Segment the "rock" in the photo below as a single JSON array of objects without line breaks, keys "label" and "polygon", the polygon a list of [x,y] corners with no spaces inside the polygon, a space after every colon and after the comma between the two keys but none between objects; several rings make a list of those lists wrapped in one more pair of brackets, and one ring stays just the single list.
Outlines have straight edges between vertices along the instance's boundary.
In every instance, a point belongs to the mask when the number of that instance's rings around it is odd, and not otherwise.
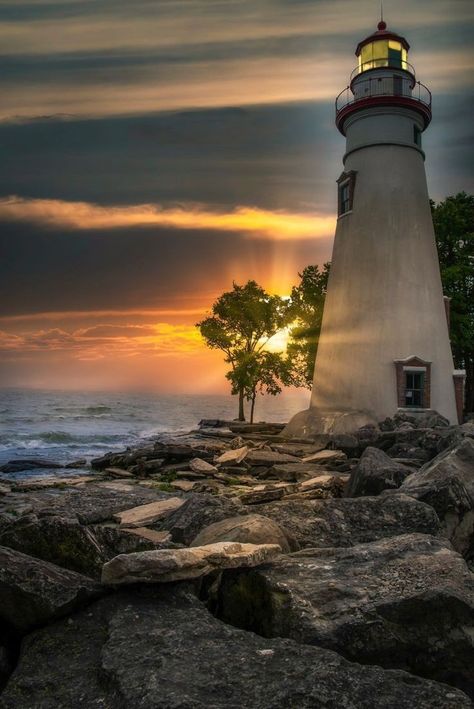
[{"label": "rock", "polygon": [[86,604],[103,593],[99,585],[87,577],[5,547],[0,547],[0,619],[12,627],[21,632],[50,621]]},{"label": "rock", "polygon": [[287,463],[299,463],[302,461],[295,456],[270,450],[252,449],[245,455],[245,462],[252,466],[270,466]]},{"label": "rock", "polygon": [[2,709],[16,709],[29,706],[45,709],[71,709],[76,706],[113,708],[132,707],[139,709],[227,709],[241,707],[256,709],[326,709],[339,707],[346,709],[469,709],[471,702],[462,692],[447,686],[421,679],[403,672],[353,664],[333,652],[317,647],[306,646],[287,639],[268,639],[227,626],[212,616],[187,588],[181,584],[119,591],[71,617],[70,621],[62,620],[49,627],[34,632],[24,640],[19,663],[2,696]]},{"label": "rock", "polygon": [[302,548],[311,547],[347,547],[364,542],[369,542],[406,533],[418,532],[436,535],[439,530],[439,521],[436,514],[432,508],[400,493],[371,497],[313,500],[285,500],[261,506],[258,513],[269,517],[289,531],[296,539]]},{"label": "rock", "polygon": [[57,515],[69,518],[73,517],[83,524],[91,524],[113,520],[113,514],[152,501],[165,499],[169,496],[156,490],[147,489],[120,481],[105,483],[89,484],[81,488],[69,487],[57,494],[47,490],[35,492],[27,497],[33,504],[34,510],[39,516],[46,515]]},{"label": "rock", "polygon": [[316,464],[312,463],[304,463],[301,462],[295,463],[277,464],[272,466],[269,471],[269,476],[277,478],[280,480],[290,482],[297,482],[306,478],[323,472],[323,469]]},{"label": "rock", "polygon": [[328,444],[330,449],[341,451],[347,456],[357,456],[360,451],[360,444],[359,440],[355,435],[347,434],[337,434],[330,437],[330,441]]},{"label": "rock", "polygon": [[0,467],[0,472],[7,473],[12,473],[21,472],[26,470],[39,469],[43,468],[46,469],[58,469],[64,467],[61,463],[41,458],[39,459],[27,458],[29,459],[16,459],[9,461],[1,466]]},{"label": "rock", "polygon": [[346,493],[346,497],[355,497],[363,495],[377,495],[385,489],[394,489],[398,488],[410,473],[410,469],[401,464],[395,462],[387,455],[382,451],[376,448],[367,447],[362,455],[358,464],[352,472]]},{"label": "rock", "polygon": [[283,557],[258,570],[224,572],[219,595],[219,617],[242,628],[252,627],[252,631],[272,637],[287,637],[340,652],[348,659],[366,664],[377,664],[387,668],[402,668],[419,675],[444,681],[474,693],[474,579],[461,556],[451,550],[449,543],[427,535],[414,534],[395,537],[344,549],[310,549]]},{"label": "rock", "polygon": [[20,492],[24,492],[50,488],[61,488],[68,486],[83,485],[83,484],[97,481],[97,476],[80,476],[76,475],[72,477],[60,477],[34,478],[22,481],[18,481],[12,484],[12,490]]},{"label": "rock", "polygon": [[5,484],[1,483],[0,484],[0,496],[6,495],[7,494],[11,492],[11,487]]},{"label": "rock", "polygon": [[181,480],[179,481],[174,481],[170,483],[170,486],[175,489],[182,492],[189,492],[193,490],[202,480],[198,481],[193,481]]},{"label": "rock", "polygon": [[443,530],[452,543],[454,548],[470,560],[474,559],[474,440],[465,437],[461,442],[439,455],[433,460],[425,465],[418,471],[406,478],[400,490],[405,493],[432,506],[436,511],[442,523]]},{"label": "rock", "polygon": [[204,493],[198,494],[191,494],[182,505],[168,516],[157,523],[155,527],[170,532],[173,542],[189,545],[201,530],[213,523],[229,517],[246,514],[246,510],[239,501],[218,497]]},{"label": "rock", "polygon": [[73,469],[82,468],[87,466],[87,460],[83,458],[82,459],[78,459],[70,462],[63,466],[66,468],[69,469]]},{"label": "rock", "polygon": [[434,410],[418,415],[416,419],[416,426],[419,428],[446,428],[450,426],[449,420]]},{"label": "rock", "polygon": [[112,476],[112,477],[119,478],[134,478],[133,474],[123,469],[114,467],[108,467],[110,468],[105,468],[105,473]]},{"label": "rock", "polygon": [[0,524],[0,544],[23,553],[88,576],[98,576],[103,564],[106,559],[100,544],[92,530],[79,524],[77,520],[55,516],[39,518],[32,513],[12,522]]},{"label": "rock", "polygon": [[152,542],[155,544],[160,545],[165,544],[171,541],[171,535],[167,532],[162,531],[158,531],[144,527],[139,527],[135,528],[130,528],[126,530],[127,533]]},{"label": "rock", "polygon": [[121,530],[116,527],[105,527],[101,525],[82,526],[75,517],[69,518],[53,515],[40,517],[31,513],[11,520],[2,515],[0,519],[0,544],[23,553],[94,578],[100,576],[103,563],[118,554],[153,549],[164,546],[163,538],[153,538],[149,536],[163,534],[149,529],[149,535],[141,534],[133,536],[126,530]]},{"label": "rock", "polygon": [[274,544],[243,544],[236,542],[220,542],[204,546],[198,546],[191,549],[168,549],[120,555],[105,564],[102,571],[102,583],[112,585],[136,583],[156,583],[196,579],[218,570],[230,568],[251,567],[259,565],[275,557],[281,552],[281,548]]},{"label": "rock", "polygon": [[220,465],[225,464],[239,464],[245,457],[249,449],[247,446],[242,446],[244,447],[229,450],[223,453],[216,458],[215,462]]},{"label": "rock", "polygon": [[320,499],[339,498],[343,496],[343,492],[347,484],[348,476],[343,475],[322,474],[300,483],[297,489],[294,493],[287,495],[287,499]]},{"label": "rock", "polygon": [[281,499],[285,493],[285,489],[280,487],[273,486],[271,487],[267,487],[262,490],[255,489],[249,492],[240,495],[240,500],[242,504],[250,505],[266,503]]},{"label": "rock", "polygon": [[112,516],[119,522],[120,527],[143,527],[152,524],[161,518],[168,515],[180,507],[184,502],[184,498],[174,497],[153,502],[116,513]]},{"label": "rock", "polygon": [[163,457],[168,461],[185,461],[196,458],[211,460],[213,456],[213,452],[202,448],[198,448],[185,444],[178,444],[168,443],[166,444],[160,443],[155,444],[155,450]]},{"label": "rock", "polygon": [[326,463],[335,461],[344,460],[347,458],[346,454],[341,451],[337,450],[326,450],[328,449],[311,454],[302,459],[304,463]]},{"label": "rock", "polygon": [[189,463],[190,470],[196,473],[202,473],[206,475],[211,474],[218,471],[217,467],[211,464],[206,461],[199,458],[193,458]]},{"label": "rock", "polygon": [[191,547],[200,546],[226,541],[239,542],[246,544],[277,544],[283,552],[289,552],[298,549],[298,545],[289,533],[272,520],[257,514],[250,514],[245,516],[232,517],[213,524],[203,529],[191,543]]}]

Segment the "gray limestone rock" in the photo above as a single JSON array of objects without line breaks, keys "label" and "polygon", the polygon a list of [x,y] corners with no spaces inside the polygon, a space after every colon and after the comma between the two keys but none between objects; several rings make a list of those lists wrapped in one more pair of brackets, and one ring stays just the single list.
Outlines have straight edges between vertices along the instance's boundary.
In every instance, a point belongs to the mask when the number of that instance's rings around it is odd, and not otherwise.
[{"label": "gray limestone rock", "polygon": [[376,497],[344,498],[340,499],[286,500],[259,506],[258,510],[259,514],[269,517],[289,531],[298,542],[302,548],[315,547],[345,547],[407,533],[417,532],[436,535],[439,530],[439,521],[435,512],[431,507],[402,494],[384,495]]},{"label": "gray limestone rock", "polygon": [[50,621],[66,614],[96,598],[105,591],[91,579],[75,572],[63,569],[51,563],[42,561],[5,547],[0,547],[0,619],[11,627],[21,632]]},{"label": "gray limestone rock", "polygon": [[449,686],[421,679],[403,672],[353,664],[335,653],[321,648],[302,645],[286,639],[267,639],[227,626],[209,614],[184,585],[119,592],[90,606],[87,610],[32,634],[24,641],[19,663],[0,700],[0,708],[36,707],[40,709],[73,709],[99,707],[106,709],[236,709],[287,709],[292,706],[301,709],[432,709],[467,709],[472,705],[465,694]]},{"label": "gray limestone rock", "polygon": [[204,527],[229,517],[245,514],[247,511],[240,502],[226,498],[203,493],[201,494],[190,494],[183,505],[164,519],[153,525],[155,528],[169,531],[172,537],[173,542],[189,545],[196,536]]},{"label": "gray limestone rock", "polygon": [[362,455],[359,462],[354,469],[351,474],[348,486],[345,492],[345,496],[350,497],[377,495],[386,489],[395,489],[399,487],[407,476],[412,472],[409,468],[399,463],[394,462],[390,457],[381,450],[373,447],[368,447]]},{"label": "gray limestone rock", "polygon": [[407,670],[419,675],[451,683],[474,695],[474,579],[461,556],[452,550],[447,542],[427,535],[411,534],[347,548],[309,549],[282,557],[271,564],[254,570],[224,572],[219,594],[218,615],[226,621],[269,637],[289,637],[302,642],[332,649],[354,661]]},{"label": "gray limestone rock", "polygon": [[400,490],[404,493],[424,502],[432,506],[436,511],[442,523],[443,530],[453,544],[454,548],[470,560],[474,560],[474,440],[466,437],[449,449],[440,454],[433,460],[425,465],[418,471],[406,478]]}]

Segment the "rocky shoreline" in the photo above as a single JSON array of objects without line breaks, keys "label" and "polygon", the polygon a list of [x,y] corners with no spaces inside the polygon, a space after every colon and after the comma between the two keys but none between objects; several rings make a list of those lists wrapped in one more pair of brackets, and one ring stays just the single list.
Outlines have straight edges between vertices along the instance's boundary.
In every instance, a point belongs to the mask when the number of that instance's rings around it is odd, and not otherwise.
[{"label": "rocky shoreline", "polygon": [[15,481],[7,464],[0,473],[0,707],[138,707],[147,708],[294,707],[471,707],[474,693],[474,423],[453,426],[435,413],[416,419],[404,414],[346,436],[321,435],[309,440],[286,439],[280,425],[203,421],[197,431],[94,459],[89,469],[73,476]]}]

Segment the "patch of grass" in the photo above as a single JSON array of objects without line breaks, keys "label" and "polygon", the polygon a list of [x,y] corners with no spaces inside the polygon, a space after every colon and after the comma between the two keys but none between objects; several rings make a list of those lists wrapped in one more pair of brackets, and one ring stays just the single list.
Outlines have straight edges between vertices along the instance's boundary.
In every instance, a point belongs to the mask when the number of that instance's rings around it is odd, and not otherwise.
[{"label": "patch of grass", "polygon": [[170,472],[165,472],[161,474],[161,480],[164,482],[169,483],[175,481],[177,477],[177,473],[173,471],[168,471]]},{"label": "patch of grass", "polygon": [[163,492],[175,492],[175,488],[172,487],[169,482],[161,482],[153,485],[153,488],[159,490]]}]

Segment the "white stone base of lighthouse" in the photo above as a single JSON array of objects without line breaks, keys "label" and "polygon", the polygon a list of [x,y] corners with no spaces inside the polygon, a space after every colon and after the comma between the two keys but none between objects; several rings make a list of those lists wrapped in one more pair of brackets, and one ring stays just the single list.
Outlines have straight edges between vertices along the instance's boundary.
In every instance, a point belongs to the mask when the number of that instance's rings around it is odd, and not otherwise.
[{"label": "white stone base of lighthouse", "polygon": [[310,407],[293,418],[285,431],[288,435],[307,436],[315,433],[350,432],[364,425],[382,420],[410,403],[400,391],[400,372],[405,377],[405,370],[424,371],[425,400],[417,407],[437,411],[454,423],[458,423],[453,378],[454,369],[425,175],[423,153],[415,148],[402,145],[377,144],[357,149],[347,154],[344,169],[356,173],[352,210],[338,218],[331,270],[315,369],[315,375]]}]

